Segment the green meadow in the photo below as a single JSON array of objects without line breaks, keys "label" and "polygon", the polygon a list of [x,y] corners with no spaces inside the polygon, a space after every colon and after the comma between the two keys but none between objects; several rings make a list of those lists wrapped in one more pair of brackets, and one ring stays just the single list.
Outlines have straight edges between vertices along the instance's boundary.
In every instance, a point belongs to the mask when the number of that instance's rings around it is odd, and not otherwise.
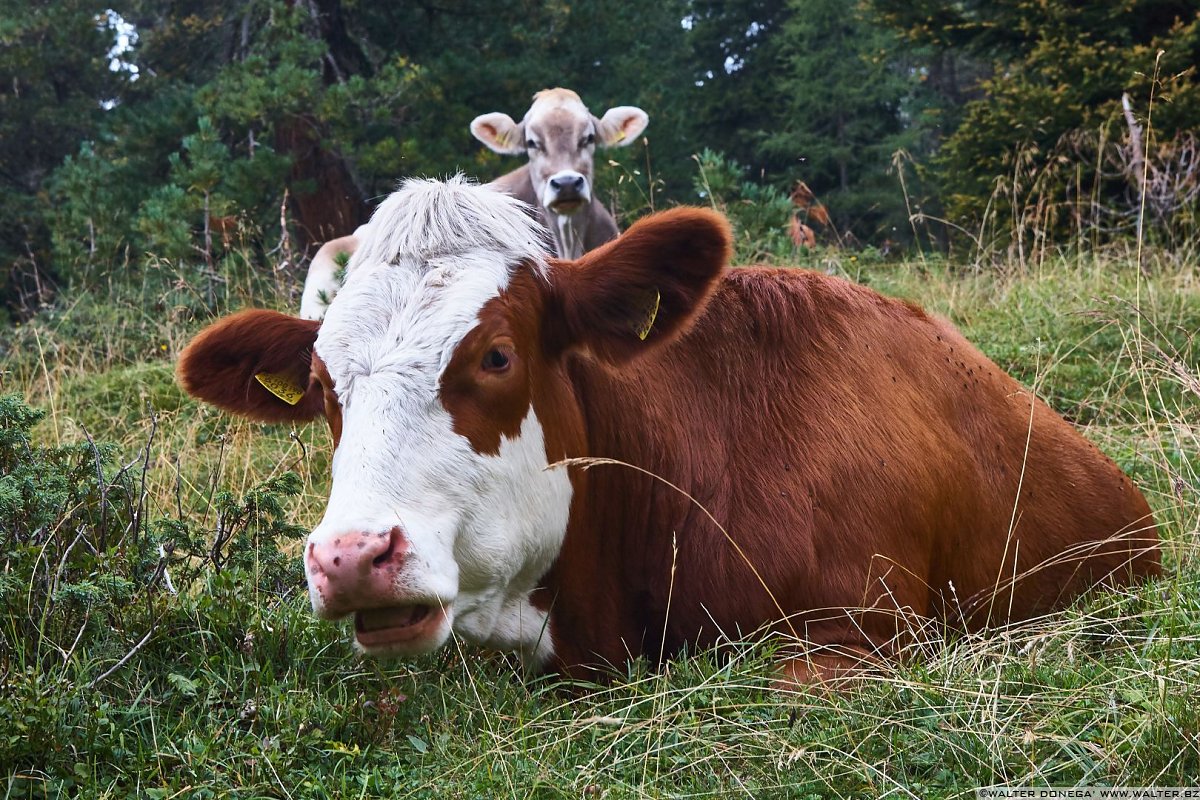
[{"label": "green meadow", "polygon": [[[173,381],[173,359],[192,334],[220,313],[252,305],[294,309],[300,282],[254,270],[252,257],[226,256],[213,303],[165,262],[151,262],[130,281],[75,291],[8,332],[0,347],[0,781],[4,797],[328,798],[784,798],[973,797],[976,787],[1000,785],[1190,785],[1200,776],[1200,476],[1200,389],[1195,336],[1200,327],[1200,273],[1194,253],[1126,247],[996,258],[985,264],[942,258],[891,260],[872,250],[775,251],[778,267],[824,270],[917,302],[951,319],[994,360],[1047,400],[1133,476],[1152,503],[1165,541],[1163,578],[1124,592],[1096,592],[1051,617],[976,635],[932,636],[904,657],[839,688],[784,691],[771,686],[773,640],[734,641],[722,652],[685,653],[657,671],[635,661],[600,686],[524,674],[515,659],[457,643],[409,663],[375,663],[354,656],[346,629],[311,617],[298,555],[303,537],[319,519],[329,486],[330,439],[324,425],[293,429],[238,421],[187,399]],[[742,240],[743,258],[762,250]]]}]

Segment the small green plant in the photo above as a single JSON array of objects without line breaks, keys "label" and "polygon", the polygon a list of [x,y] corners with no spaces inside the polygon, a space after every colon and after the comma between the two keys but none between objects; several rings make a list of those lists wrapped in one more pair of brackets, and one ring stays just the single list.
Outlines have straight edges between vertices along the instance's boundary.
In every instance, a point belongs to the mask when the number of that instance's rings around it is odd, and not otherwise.
[{"label": "small green plant", "polygon": [[240,497],[227,490],[218,491],[213,501],[216,518],[215,532],[207,553],[208,560],[214,570],[239,569],[257,576],[258,586],[281,594],[303,582],[298,560],[285,554],[284,544],[303,538],[308,531],[287,521],[287,512],[283,505],[283,498],[297,496],[302,488],[299,477],[294,472],[286,472],[257,484]]},{"label": "small green plant", "polygon": [[107,615],[106,608],[127,603],[136,585],[147,581],[150,558],[147,541],[138,537],[140,508],[130,470],[113,470],[115,447],[91,442],[42,448],[31,443],[30,431],[44,416],[44,412],[29,407],[17,395],[0,396],[0,553],[8,566],[0,582],[0,600],[10,612],[4,626],[5,633],[67,647],[82,625],[99,624]]},{"label": "small green plant", "polygon": [[698,196],[728,217],[733,225],[735,234],[736,262],[747,263],[793,257],[798,249],[789,236],[789,227],[796,210],[789,197],[773,185],[756,183],[746,178],[744,168],[733,160],[707,149],[693,157],[698,165],[698,173],[693,180],[693,186]]},{"label": "small green plant", "polygon": [[231,574],[238,583],[282,595],[303,582],[302,573],[288,543],[304,536],[304,529],[288,522],[284,499],[300,494],[302,483],[293,471],[270,477],[239,495],[222,488],[211,499],[212,526],[205,524],[210,515],[150,519],[144,496],[150,448],[116,469],[116,446],[92,441],[50,447],[35,445],[30,432],[46,413],[30,407],[15,395],[0,396],[0,555],[6,566],[0,574],[0,600],[4,657],[13,657],[19,641],[43,642],[63,652],[89,627],[103,624],[119,629],[131,601],[165,590],[175,594],[188,590],[195,580],[209,572]]},{"label": "small green plant", "polygon": [[643,137],[631,147],[609,149],[595,161],[595,182],[601,197],[622,228],[627,228],[634,220],[660,209],[666,186],[663,179],[656,174],[651,160],[648,140]]}]

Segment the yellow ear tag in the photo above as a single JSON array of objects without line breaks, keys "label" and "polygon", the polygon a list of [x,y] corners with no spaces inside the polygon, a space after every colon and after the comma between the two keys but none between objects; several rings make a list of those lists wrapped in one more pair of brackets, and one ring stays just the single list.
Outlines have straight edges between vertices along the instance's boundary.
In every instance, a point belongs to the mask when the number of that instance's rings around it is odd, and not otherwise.
[{"label": "yellow ear tag", "polygon": [[622,141],[626,138],[626,131],[622,127],[613,138],[613,144],[618,143]]},{"label": "yellow ear tag", "polygon": [[632,326],[634,331],[642,341],[646,340],[655,322],[661,301],[661,292],[655,288],[652,295],[648,292],[644,297],[645,303],[640,310],[640,316]]},{"label": "yellow ear tag", "polygon": [[496,138],[497,142],[500,147],[504,148],[508,147],[509,136],[508,132],[504,132],[499,134]]},{"label": "yellow ear tag", "polygon": [[295,405],[305,396],[305,391],[287,375],[276,373],[257,373],[254,378],[272,394],[290,405]]}]

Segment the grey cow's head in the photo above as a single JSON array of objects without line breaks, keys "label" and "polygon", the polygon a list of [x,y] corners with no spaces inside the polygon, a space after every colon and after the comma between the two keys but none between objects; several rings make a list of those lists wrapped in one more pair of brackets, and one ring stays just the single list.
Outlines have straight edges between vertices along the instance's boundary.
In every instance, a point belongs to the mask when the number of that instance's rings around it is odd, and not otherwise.
[{"label": "grey cow's head", "polygon": [[644,131],[648,123],[648,115],[638,107],[622,106],[611,108],[600,119],[591,114],[576,93],[568,89],[556,88],[541,91],[534,95],[533,104],[519,124],[505,113],[495,112],[478,116],[471,124],[471,134],[495,152],[507,155],[528,154],[531,183],[541,205],[549,211],[561,215],[573,215],[592,200],[592,182],[595,147],[628,146]]}]

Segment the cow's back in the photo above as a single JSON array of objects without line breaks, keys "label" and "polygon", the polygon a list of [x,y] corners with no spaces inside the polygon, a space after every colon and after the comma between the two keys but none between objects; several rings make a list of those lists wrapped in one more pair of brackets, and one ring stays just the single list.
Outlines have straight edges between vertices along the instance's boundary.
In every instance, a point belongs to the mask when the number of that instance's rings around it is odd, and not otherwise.
[{"label": "cow's back", "polygon": [[[559,593],[586,592],[579,604],[564,602],[557,630],[588,630],[574,647],[614,659],[613,637],[651,656],[746,633],[763,623],[790,614],[782,628],[812,639],[878,646],[909,627],[909,614],[977,625],[989,619],[1023,618],[1060,604],[1099,579],[1120,583],[1158,570],[1157,533],[1145,500],[1113,463],[943,321],[857,285],[808,271],[738,269],[727,274],[702,317],[681,341],[615,371],[581,357],[570,370],[585,413],[591,456],[617,458],[653,472],[691,494],[696,502],[638,471],[608,467],[589,470],[552,583]],[[600,619],[571,619],[577,608],[602,609]],[[877,609],[874,613],[847,615],[845,608]]]}]

